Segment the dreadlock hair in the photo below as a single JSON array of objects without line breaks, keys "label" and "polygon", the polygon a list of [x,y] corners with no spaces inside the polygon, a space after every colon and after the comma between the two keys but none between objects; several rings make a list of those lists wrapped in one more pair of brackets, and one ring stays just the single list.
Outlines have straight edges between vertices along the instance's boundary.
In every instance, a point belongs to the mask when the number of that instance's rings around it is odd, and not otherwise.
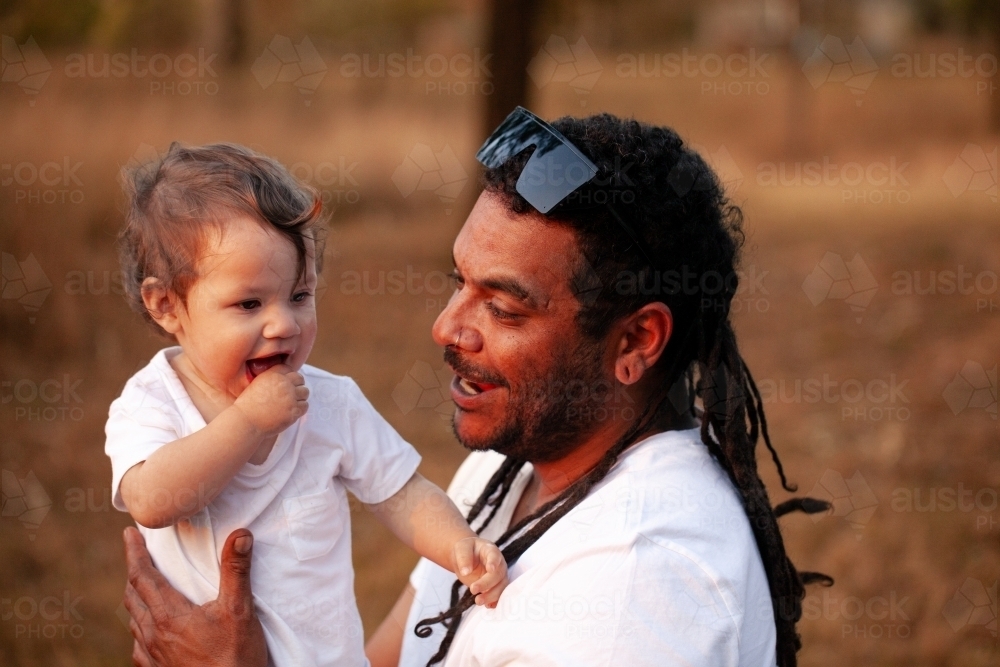
[{"label": "dreadlock hair", "polygon": [[[664,382],[621,439],[614,443],[594,468],[568,487],[563,493],[508,529],[497,541],[509,565],[514,563],[544,532],[577,505],[616,463],[622,453],[670,409],[699,415],[701,439],[737,489],[766,571],[776,623],[776,656],[779,667],[794,667],[801,642],[794,626],[801,617],[805,583],[834,583],[824,574],[797,571],[786,554],[777,518],[790,511],[819,512],[829,508],[828,502],[796,497],[773,509],[756,465],[756,443],[762,435],[785,490],[793,492],[769,437],[761,396],[739,350],[729,315],[731,301],[738,288],[737,265],[743,240],[742,211],[727,200],[716,176],[704,160],[671,130],[603,114],[580,119],[565,117],[551,123],[598,166],[598,175],[543,218],[554,224],[568,225],[575,231],[583,259],[572,281],[581,306],[576,319],[583,335],[600,341],[617,320],[652,302],[665,302],[674,317],[674,333],[655,368]],[[482,175],[485,191],[500,198],[512,213],[540,215],[515,189],[516,182],[533,150],[529,148]],[[468,520],[481,533],[495,515],[526,460],[507,457],[469,511]],[[418,623],[414,631],[421,637],[432,635],[431,624],[442,623],[447,633],[427,667],[444,660],[465,611],[474,604],[473,596],[456,580],[451,591],[451,609]],[[650,266],[616,217],[625,218],[659,266]],[[678,384],[689,402],[677,406]],[[595,276],[601,288],[594,293]]]}]

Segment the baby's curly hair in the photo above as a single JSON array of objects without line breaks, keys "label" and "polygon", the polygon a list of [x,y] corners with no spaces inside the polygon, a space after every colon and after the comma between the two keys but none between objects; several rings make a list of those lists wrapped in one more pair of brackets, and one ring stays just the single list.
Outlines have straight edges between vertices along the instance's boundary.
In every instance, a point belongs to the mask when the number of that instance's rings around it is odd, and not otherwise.
[{"label": "baby's curly hair", "polygon": [[224,231],[226,223],[238,217],[249,218],[287,238],[297,249],[299,273],[305,272],[307,239],[314,240],[317,273],[322,269],[324,226],[321,199],[313,189],[300,182],[275,160],[238,145],[221,143],[198,147],[187,147],[175,142],[160,159],[123,171],[123,184],[127,200],[124,225],[118,238],[125,297],[130,307],[163,334],[143,302],[143,282],[150,277],[156,278],[183,301],[197,276],[198,262],[209,231]]}]

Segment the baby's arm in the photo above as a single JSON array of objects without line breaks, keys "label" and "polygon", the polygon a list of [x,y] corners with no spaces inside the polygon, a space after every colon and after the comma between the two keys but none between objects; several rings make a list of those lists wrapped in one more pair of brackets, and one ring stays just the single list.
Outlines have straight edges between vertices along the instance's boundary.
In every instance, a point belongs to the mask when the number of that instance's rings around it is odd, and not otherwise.
[{"label": "baby's arm", "polygon": [[424,557],[453,572],[476,596],[476,603],[494,606],[508,582],[506,563],[501,552],[493,542],[479,538],[472,530],[458,509],[441,489],[416,473],[395,495],[380,503],[366,505],[397,537]]},{"label": "baby's arm", "polygon": [[215,498],[250,458],[266,438],[275,436],[292,424],[307,410],[308,389],[304,385],[303,377],[286,366],[276,366],[257,376],[231,406],[225,409],[203,429],[160,447],[145,460],[129,469],[123,477],[120,486],[121,497],[134,520],[143,526],[154,528],[167,526],[194,515]]}]

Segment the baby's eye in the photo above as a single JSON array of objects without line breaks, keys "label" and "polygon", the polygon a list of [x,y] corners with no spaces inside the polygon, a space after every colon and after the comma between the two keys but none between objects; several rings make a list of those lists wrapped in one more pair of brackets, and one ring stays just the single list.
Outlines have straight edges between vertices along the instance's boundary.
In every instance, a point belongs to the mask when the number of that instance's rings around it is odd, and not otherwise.
[{"label": "baby's eye", "polygon": [[253,310],[259,308],[261,304],[260,300],[254,299],[246,300],[238,303],[238,306],[242,309],[248,311]]},{"label": "baby's eye", "polygon": [[306,301],[312,294],[308,291],[302,291],[297,293],[292,296],[292,301],[296,303],[301,303]]}]

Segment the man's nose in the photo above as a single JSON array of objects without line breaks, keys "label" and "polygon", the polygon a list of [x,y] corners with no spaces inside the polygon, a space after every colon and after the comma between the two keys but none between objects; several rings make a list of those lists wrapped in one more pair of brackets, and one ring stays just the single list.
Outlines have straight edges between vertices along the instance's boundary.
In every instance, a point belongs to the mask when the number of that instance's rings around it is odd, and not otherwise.
[{"label": "man's nose", "polygon": [[268,317],[263,332],[264,338],[289,338],[299,334],[302,331],[297,320],[291,310],[280,306],[276,306],[268,313]]},{"label": "man's nose", "polygon": [[471,304],[466,303],[463,299],[461,293],[455,293],[437,318],[432,328],[432,337],[437,344],[443,347],[452,345],[469,352],[479,352],[482,348],[482,338],[470,315]]}]

